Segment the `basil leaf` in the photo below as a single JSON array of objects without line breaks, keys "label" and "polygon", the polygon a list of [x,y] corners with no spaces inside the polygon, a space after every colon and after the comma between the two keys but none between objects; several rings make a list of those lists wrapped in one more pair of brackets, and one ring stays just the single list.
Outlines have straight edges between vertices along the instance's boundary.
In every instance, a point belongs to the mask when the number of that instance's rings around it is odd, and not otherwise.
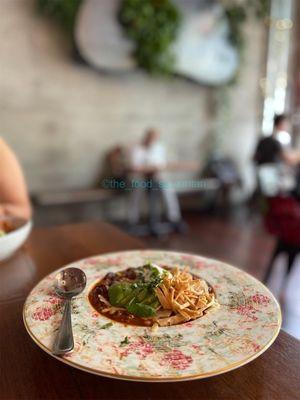
[{"label": "basil leaf", "polygon": [[99,328],[102,329],[106,329],[110,328],[113,324],[111,323],[107,323],[103,325]]}]

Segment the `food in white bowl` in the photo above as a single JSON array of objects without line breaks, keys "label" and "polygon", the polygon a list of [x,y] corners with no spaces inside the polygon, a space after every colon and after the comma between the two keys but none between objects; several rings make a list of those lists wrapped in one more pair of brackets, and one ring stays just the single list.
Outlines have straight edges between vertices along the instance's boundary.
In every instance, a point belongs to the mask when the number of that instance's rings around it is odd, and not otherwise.
[{"label": "food in white bowl", "polygon": [[30,233],[32,226],[32,221],[30,220],[27,221],[23,219],[15,217],[5,217],[0,219],[0,261],[7,259],[9,257],[21,247],[28,237]]}]

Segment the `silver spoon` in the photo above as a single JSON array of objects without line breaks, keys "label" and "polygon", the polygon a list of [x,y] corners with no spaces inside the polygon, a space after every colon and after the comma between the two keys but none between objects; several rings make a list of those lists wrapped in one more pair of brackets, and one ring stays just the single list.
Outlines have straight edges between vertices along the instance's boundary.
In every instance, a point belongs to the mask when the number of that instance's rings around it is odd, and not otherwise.
[{"label": "silver spoon", "polygon": [[56,277],[55,288],[56,294],[65,299],[65,304],[63,316],[59,330],[54,343],[53,350],[53,355],[62,355],[70,351],[74,348],[74,342],[72,329],[71,314],[71,301],[72,297],[76,296],[81,293],[84,289],[86,285],[86,277],[85,273],[81,270],[77,268],[66,268],[58,273]]}]

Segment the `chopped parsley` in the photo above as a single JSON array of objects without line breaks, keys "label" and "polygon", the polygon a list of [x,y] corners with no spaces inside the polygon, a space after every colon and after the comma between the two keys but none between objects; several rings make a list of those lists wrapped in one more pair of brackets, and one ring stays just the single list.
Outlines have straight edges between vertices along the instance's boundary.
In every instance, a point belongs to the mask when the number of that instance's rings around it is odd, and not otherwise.
[{"label": "chopped parsley", "polygon": [[110,322],[108,323],[107,323],[101,326],[100,329],[108,329],[109,328],[114,324]]},{"label": "chopped parsley", "polygon": [[126,336],[120,343],[120,347],[123,347],[129,344],[130,343],[128,337]]}]

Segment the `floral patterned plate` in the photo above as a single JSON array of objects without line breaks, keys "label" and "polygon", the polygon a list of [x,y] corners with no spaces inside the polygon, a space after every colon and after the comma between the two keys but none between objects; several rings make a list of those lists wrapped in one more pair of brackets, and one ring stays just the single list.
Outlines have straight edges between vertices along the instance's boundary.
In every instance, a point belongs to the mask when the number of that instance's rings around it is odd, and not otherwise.
[{"label": "floral patterned plate", "polygon": [[[71,264],[84,270],[87,276],[87,286],[84,292],[73,300],[73,312],[72,317],[75,347],[72,352],[58,359],[74,367],[99,375],[115,378],[140,381],[175,381],[196,379],[212,376],[235,369],[253,360],[265,351],[272,344],[279,332],[281,324],[281,313],[278,303],[266,287],[253,277],[240,270],[221,262],[194,255],[162,251],[144,250],[112,253],[82,260]],[[149,261],[170,266],[189,266],[192,273],[201,276],[214,287],[220,307],[211,310],[204,316],[194,321],[175,326],[158,328],[157,332],[152,332],[150,328],[124,325],[110,320],[96,312],[89,303],[87,296],[92,286],[108,272],[139,266]],[[24,306],[23,316],[26,329],[33,340],[44,350],[51,355],[52,344],[59,325],[62,313],[62,301],[53,292],[53,284],[56,271],[43,279],[30,293]]]}]

